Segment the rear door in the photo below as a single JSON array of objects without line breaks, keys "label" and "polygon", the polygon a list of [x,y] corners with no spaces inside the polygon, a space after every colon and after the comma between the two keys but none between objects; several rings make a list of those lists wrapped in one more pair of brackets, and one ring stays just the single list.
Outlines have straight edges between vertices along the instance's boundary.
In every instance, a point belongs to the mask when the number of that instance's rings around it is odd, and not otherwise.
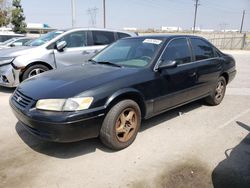
[{"label": "rear door", "polygon": [[91,53],[91,56],[95,55],[98,52],[104,48],[108,45],[114,42],[115,40],[115,33],[110,31],[93,30],[90,34],[90,44],[89,44],[92,49],[93,50],[88,52]]},{"label": "rear door", "polygon": [[200,96],[208,94],[215,85],[216,83],[222,68],[221,65],[221,61],[222,61],[219,56],[215,54],[214,48],[212,45],[205,40],[200,38],[192,38],[190,39],[194,56],[195,61],[194,62],[197,66],[197,82],[198,86],[197,91],[198,92]]},{"label": "rear door", "polygon": [[197,80],[196,73],[197,69],[196,65],[192,61],[192,56],[190,47],[187,38],[178,38],[171,41],[165,49],[163,53],[160,58],[160,61],[164,63],[170,61],[176,61],[178,66],[160,70],[155,73],[157,78],[157,85],[161,90],[161,97],[155,100],[154,105],[154,112],[158,113],[167,109],[188,101],[192,100],[193,98],[198,97],[195,90],[197,86]]}]

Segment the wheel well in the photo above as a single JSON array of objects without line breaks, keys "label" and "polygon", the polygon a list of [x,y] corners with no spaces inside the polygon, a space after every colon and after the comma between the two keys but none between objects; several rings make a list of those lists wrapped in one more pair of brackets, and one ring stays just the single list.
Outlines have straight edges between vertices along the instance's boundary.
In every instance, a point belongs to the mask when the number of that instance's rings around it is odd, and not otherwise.
[{"label": "wheel well", "polygon": [[108,106],[107,111],[109,111],[114,105],[123,100],[129,99],[134,101],[139,105],[141,112],[142,117],[144,117],[146,112],[145,105],[145,104],[142,98],[139,94],[132,92],[130,93],[126,93],[118,96],[109,103]]},{"label": "wheel well", "polygon": [[24,72],[30,67],[36,65],[40,65],[38,64],[46,66],[50,71],[51,69],[52,71],[53,67],[47,63],[39,61],[36,62],[33,62],[28,65],[23,69],[22,69],[21,73],[19,77],[19,80],[22,81],[22,77]]},{"label": "wheel well", "polygon": [[223,76],[225,79],[227,84],[228,84],[229,78],[229,77],[228,73],[224,72],[224,73],[220,75]]}]

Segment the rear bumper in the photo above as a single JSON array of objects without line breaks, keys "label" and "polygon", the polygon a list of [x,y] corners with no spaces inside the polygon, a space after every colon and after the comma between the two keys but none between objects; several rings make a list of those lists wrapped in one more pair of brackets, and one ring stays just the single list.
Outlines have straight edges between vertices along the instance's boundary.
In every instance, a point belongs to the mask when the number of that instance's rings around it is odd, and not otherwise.
[{"label": "rear bumper", "polygon": [[[84,112],[75,112],[73,119],[72,117],[72,113],[62,112],[58,113],[54,112],[35,112],[31,110],[31,113],[27,113],[15,106],[14,102],[10,98],[10,104],[15,115],[20,122],[24,128],[34,135],[42,139],[50,141],[59,142],[71,142],[78,141],[90,138],[98,137],[104,115],[103,110],[99,109],[95,111],[83,113]],[[48,119],[49,115],[51,118],[51,120]]]},{"label": "rear bumper", "polygon": [[228,83],[232,81],[235,77],[237,72],[235,69],[234,71],[227,73],[229,74],[229,78]]}]

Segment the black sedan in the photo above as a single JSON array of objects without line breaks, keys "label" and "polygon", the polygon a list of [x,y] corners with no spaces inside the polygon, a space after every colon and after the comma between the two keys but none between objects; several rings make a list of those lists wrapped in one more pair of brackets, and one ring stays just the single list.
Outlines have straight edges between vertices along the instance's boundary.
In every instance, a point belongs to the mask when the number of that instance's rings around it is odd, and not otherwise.
[{"label": "black sedan", "polygon": [[113,149],[122,149],[130,145],[135,139],[141,123],[141,118],[146,119],[178,106],[203,98],[211,105],[216,105],[220,104],[225,94],[226,86],[234,77],[236,73],[235,66],[235,60],[229,55],[224,54],[204,39],[196,36],[177,35],[153,35],[122,39],[109,46],[81,66],[74,66],[41,74],[24,81],[15,91],[9,100],[14,113],[24,127],[34,135],[47,140],[59,142],[71,142],[99,136],[105,145]]}]

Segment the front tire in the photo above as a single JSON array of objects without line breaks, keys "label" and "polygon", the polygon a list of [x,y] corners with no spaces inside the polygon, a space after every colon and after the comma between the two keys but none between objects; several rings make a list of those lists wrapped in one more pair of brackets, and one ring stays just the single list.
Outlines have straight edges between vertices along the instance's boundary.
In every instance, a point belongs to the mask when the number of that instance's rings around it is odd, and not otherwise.
[{"label": "front tire", "polygon": [[125,148],[132,144],[136,137],[141,124],[141,113],[140,109],[138,105],[135,101],[131,100],[123,100],[118,103],[111,108],[104,119],[100,133],[100,138],[103,144],[110,148],[114,150],[120,150]]},{"label": "front tire", "polygon": [[205,99],[208,104],[213,106],[218,105],[221,103],[224,97],[226,91],[226,87],[227,83],[224,77],[222,75],[218,80],[216,86],[212,92],[212,94]]},{"label": "front tire", "polygon": [[41,64],[37,64],[32,66],[31,66],[25,70],[22,76],[22,81],[26,80],[26,79],[37,75],[44,72],[49,70],[50,69],[46,66]]}]

